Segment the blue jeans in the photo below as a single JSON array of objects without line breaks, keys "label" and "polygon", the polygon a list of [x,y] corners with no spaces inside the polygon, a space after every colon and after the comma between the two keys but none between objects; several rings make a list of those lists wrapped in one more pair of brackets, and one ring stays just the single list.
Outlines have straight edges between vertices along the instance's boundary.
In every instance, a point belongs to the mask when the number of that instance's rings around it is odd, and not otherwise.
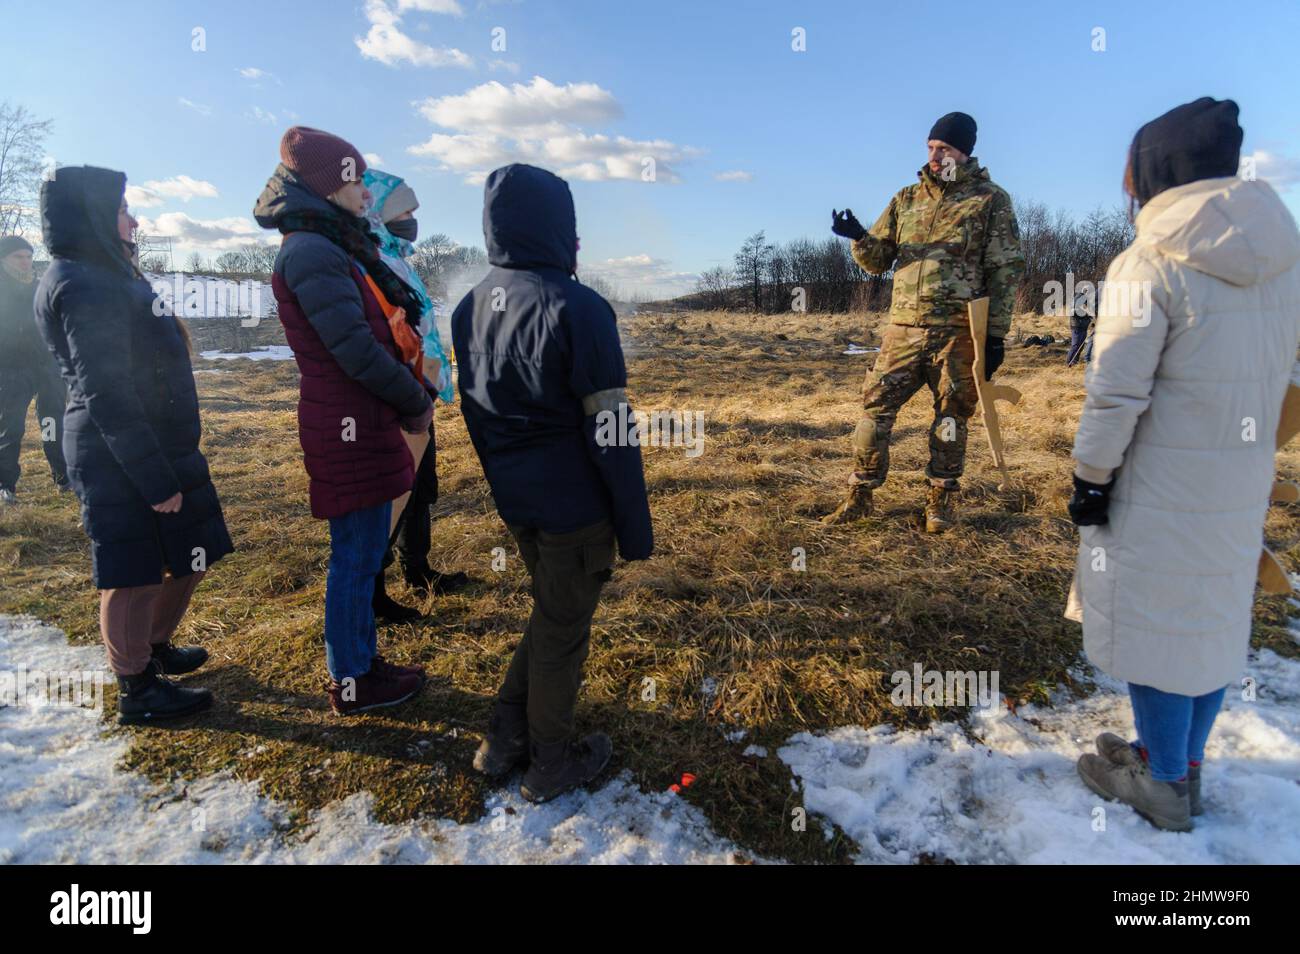
[{"label": "blue jeans", "polygon": [[376,651],[376,627],[372,605],[375,577],[381,571],[388,542],[391,506],[389,502],[329,520],[331,543],[325,603],[325,635],[327,666],[332,678],[337,681],[367,674]]},{"label": "blue jeans", "polygon": [[1155,688],[1129,683],[1129,690],[1139,742],[1147,751],[1152,777],[1164,781],[1178,781],[1187,775],[1189,762],[1203,762],[1205,745],[1224,698],[1227,687],[1196,697],[1164,692]]}]

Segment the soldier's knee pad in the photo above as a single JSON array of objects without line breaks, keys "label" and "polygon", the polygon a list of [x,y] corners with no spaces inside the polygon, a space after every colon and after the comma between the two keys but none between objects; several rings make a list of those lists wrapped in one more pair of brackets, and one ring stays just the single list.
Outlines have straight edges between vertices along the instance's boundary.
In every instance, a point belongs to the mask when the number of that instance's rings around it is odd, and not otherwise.
[{"label": "soldier's knee pad", "polygon": [[855,452],[866,453],[876,448],[877,428],[875,420],[869,417],[863,417],[856,426],[852,436],[852,445]]}]

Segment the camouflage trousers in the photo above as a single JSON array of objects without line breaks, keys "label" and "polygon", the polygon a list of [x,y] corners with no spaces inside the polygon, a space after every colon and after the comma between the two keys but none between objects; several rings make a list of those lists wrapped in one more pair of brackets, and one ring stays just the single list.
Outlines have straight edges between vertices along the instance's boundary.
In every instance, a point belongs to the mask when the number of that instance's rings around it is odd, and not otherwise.
[{"label": "camouflage trousers", "polygon": [[849,484],[874,488],[883,484],[888,473],[890,437],[898,411],[924,384],[929,386],[934,402],[934,418],[929,430],[930,459],[925,474],[932,484],[956,489],[963,471],[968,432],[967,421],[979,405],[973,373],[974,347],[968,328],[960,327],[922,327],[890,324],[883,335],[881,350],[864,383],[864,415],[853,432],[854,468]]}]

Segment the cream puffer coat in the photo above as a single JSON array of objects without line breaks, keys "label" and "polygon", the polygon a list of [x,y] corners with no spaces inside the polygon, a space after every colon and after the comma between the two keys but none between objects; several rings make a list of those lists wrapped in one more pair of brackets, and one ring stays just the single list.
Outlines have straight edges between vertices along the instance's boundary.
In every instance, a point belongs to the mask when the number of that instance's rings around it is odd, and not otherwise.
[{"label": "cream puffer coat", "polygon": [[1116,477],[1107,526],[1081,528],[1076,574],[1066,615],[1083,623],[1085,652],[1094,665],[1116,678],[1184,695],[1201,695],[1239,680],[1245,663],[1264,520],[1274,476],[1275,438],[1283,398],[1294,377],[1300,329],[1300,235],[1289,212],[1268,184],[1231,177],[1202,180],[1159,193],[1136,217],[1137,240],[1111,263],[1098,317],[1094,356],[1085,378],[1086,398],[1073,450],[1078,476],[1097,483]]}]

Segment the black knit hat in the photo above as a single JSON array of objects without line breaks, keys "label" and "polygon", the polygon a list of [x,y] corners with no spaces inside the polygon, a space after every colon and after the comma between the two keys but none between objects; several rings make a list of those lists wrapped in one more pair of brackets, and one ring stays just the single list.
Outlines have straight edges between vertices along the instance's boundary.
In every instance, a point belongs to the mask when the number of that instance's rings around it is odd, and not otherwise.
[{"label": "black knit hat", "polygon": [[24,250],[29,252],[33,251],[32,246],[23,237],[16,235],[7,235],[0,238],[0,258],[4,258],[15,252]]},{"label": "black knit hat", "polygon": [[936,121],[929,133],[928,140],[939,140],[955,148],[968,156],[972,154],[975,146],[977,129],[975,120],[968,114],[961,112],[950,112]]},{"label": "black knit hat", "polygon": [[1178,106],[1140,128],[1132,141],[1129,154],[1129,165],[1134,198],[1142,205],[1165,190],[1202,179],[1231,176],[1237,174],[1244,132],[1238,123],[1238,105],[1233,101],[1203,97],[1192,102]]}]

